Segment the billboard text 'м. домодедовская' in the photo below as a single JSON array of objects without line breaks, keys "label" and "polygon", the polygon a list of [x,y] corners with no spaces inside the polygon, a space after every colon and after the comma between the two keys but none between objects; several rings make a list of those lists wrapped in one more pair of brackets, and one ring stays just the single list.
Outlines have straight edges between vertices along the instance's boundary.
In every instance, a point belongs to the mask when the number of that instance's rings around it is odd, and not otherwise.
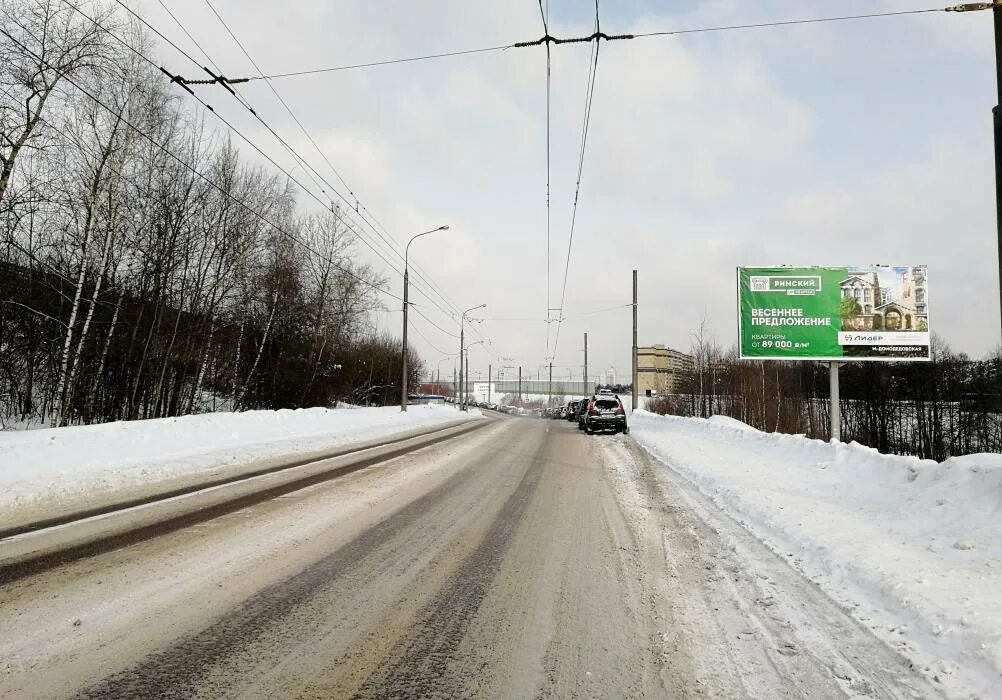
[{"label": "billboard text '\u043c. \u0434\u043e\u043c\u043e\u0434\u0435\u0434\u043e\u0432\u0441\u043a\u0430\u044f'", "polygon": [[739,332],[741,358],[750,359],[871,360],[929,360],[930,354],[927,266],[873,266],[861,267],[738,268]]}]

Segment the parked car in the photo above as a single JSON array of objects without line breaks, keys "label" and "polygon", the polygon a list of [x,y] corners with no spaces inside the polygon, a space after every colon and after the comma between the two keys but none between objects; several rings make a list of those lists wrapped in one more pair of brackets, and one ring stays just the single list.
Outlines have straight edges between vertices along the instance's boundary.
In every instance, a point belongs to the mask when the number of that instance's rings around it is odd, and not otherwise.
[{"label": "parked car", "polygon": [[580,400],[573,400],[568,402],[565,408],[565,419],[570,422],[577,420],[578,414],[578,408],[580,404]]},{"label": "parked car", "polygon": [[595,397],[586,397],[588,396],[582,398],[579,403],[576,415],[576,419],[578,423],[578,429],[583,431],[585,428],[585,419],[589,403]]},{"label": "parked car", "polygon": [[629,428],[627,423],[625,407],[618,395],[597,395],[590,400],[584,419],[586,433],[591,434],[598,431],[607,431],[629,433]]}]

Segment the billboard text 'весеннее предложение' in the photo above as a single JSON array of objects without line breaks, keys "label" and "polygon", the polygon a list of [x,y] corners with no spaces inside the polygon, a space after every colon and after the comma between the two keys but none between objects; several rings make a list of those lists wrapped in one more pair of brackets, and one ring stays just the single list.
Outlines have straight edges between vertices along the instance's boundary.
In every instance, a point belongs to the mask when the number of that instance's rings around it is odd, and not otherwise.
[{"label": "billboard text '\u0432\u0435\u0441\u0435\u043d\u043d\u0435\u0435 \u043f\u0440\u0435\u0434\u043b\u043e\u0436\u0435\u043d\u0438\u0435'", "polygon": [[812,267],[738,268],[739,332],[741,358],[748,359],[874,360],[929,360],[930,354],[927,266],[890,266],[874,265],[859,267]]}]

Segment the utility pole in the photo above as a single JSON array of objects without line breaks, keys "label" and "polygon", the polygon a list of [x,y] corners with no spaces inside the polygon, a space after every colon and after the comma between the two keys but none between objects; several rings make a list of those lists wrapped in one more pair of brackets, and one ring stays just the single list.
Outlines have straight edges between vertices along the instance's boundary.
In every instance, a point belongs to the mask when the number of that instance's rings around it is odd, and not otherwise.
[{"label": "utility pole", "polygon": [[637,344],[638,310],[638,293],[637,270],[633,270],[633,301],[632,305],[633,317],[632,367],[632,411],[638,409],[638,389]]},{"label": "utility pole", "polygon": [[518,403],[520,407],[522,404],[522,368],[520,365],[518,368]]},{"label": "utility pole", "polygon": [[585,395],[590,395],[588,383],[588,335],[586,331],[584,334],[584,363],[583,376]]},{"label": "utility pole", "polygon": [[456,367],[454,363],[453,376],[453,394],[454,404],[458,395],[457,392],[457,378]]},{"label": "utility pole", "polygon": [[460,393],[458,394],[460,410],[466,410],[465,405],[465,389],[463,372],[464,352],[464,325],[465,313],[461,319],[460,349],[459,360],[459,389]]},{"label": "utility pole", "polygon": [[403,307],[402,356],[401,411],[406,413],[408,396],[408,359],[407,355],[408,349],[407,343],[408,337],[408,306],[409,274],[408,259],[410,246],[417,238],[449,229],[449,225],[443,225],[438,228],[414,235],[410,239],[405,248],[405,266],[403,280]]},{"label": "utility pole", "polygon": [[403,290],[403,302],[402,363],[401,400],[400,408],[402,412],[406,412],[407,408],[408,394],[408,359],[407,354],[408,350],[407,346],[408,322],[408,291],[409,287],[408,270],[405,263]]},{"label": "utility pole", "polygon": [[492,366],[489,362],[488,375],[488,384],[487,403],[490,404],[491,402],[491,382],[492,370]]},{"label": "utility pole", "polygon": [[1002,104],[1002,2],[996,0],[993,6],[996,62],[997,97],[997,104],[993,110],[993,119],[995,154],[995,173],[997,230],[1000,284],[1000,312],[1002,312],[1002,114],[999,109]]},{"label": "utility pole", "polygon": [[[460,401],[460,410],[466,410],[466,403],[465,399],[466,387],[464,383],[463,367],[464,349],[464,326],[466,314],[476,309],[486,308],[487,304],[482,304],[470,308],[463,311],[461,315],[460,353],[459,356],[459,387],[463,395]],[[468,370],[468,359],[467,361],[467,372]]]}]

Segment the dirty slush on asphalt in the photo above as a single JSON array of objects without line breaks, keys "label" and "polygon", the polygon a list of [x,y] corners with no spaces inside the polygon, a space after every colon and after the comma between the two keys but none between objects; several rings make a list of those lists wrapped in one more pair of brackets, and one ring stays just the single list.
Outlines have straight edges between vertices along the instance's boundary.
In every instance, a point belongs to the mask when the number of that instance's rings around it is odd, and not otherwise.
[{"label": "dirty slush on asphalt", "polygon": [[[936,697],[936,693],[792,569],[664,475],[627,436],[587,436],[566,422],[505,420],[467,440],[436,444],[336,481],[324,483],[115,554],[116,567],[143,569],[175,540],[184,548],[224,548],[253,530],[268,540],[267,517],[276,517],[301,533],[301,523],[328,517],[332,522],[296,544],[295,550],[318,553],[286,571],[290,559],[277,538],[262,544],[277,570],[259,567],[244,594],[183,634],[156,642],[160,625],[190,603],[131,600],[128,605],[160,610],[143,629],[121,624],[106,633],[121,652],[88,665],[87,648],[98,651],[105,642],[88,636],[91,621],[79,629],[78,657],[65,668],[79,675],[57,683],[66,653],[35,668],[46,675],[35,696],[71,693],[83,698],[186,697],[735,697]],[[328,499],[342,492],[359,511],[339,520]],[[174,554],[179,576],[184,576],[186,557]],[[374,496],[392,482],[392,498]],[[32,685],[22,685],[18,694],[32,696]],[[115,611],[112,587],[106,609]],[[60,590],[56,581],[38,590]]]}]

